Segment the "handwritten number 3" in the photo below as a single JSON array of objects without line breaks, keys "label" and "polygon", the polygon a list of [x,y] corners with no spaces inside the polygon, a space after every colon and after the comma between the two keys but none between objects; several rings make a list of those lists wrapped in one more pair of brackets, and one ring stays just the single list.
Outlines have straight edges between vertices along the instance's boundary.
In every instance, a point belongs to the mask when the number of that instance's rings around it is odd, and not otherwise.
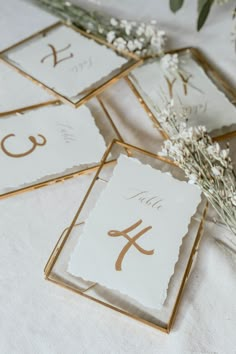
[{"label": "handwritten number 3", "polygon": [[15,137],[15,134],[9,134],[2,139],[1,144],[1,148],[2,150],[7,156],[15,158],[20,158],[26,156],[30,154],[35,150],[37,146],[43,146],[45,145],[47,141],[46,139],[43,135],[39,134],[38,135],[41,139],[42,140],[38,142],[34,136],[29,136],[28,138],[31,142],[32,143],[32,147],[27,151],[22,153],[15,154],[10,152],[6,147],[5,145],[6,141],[10,138]]}]

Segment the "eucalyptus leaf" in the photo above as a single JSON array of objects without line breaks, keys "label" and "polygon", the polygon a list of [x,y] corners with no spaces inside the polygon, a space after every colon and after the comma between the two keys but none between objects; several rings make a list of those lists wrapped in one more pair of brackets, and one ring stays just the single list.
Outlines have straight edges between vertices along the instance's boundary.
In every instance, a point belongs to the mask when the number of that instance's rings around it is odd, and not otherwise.
[{"label": "eucalyptus leaf", "polygon": [[171,11],[175,13],[176,12],[183,6],[184,0],[170,0],[170,9],[173,10]]},{"label": "eucalyptus leaf", "polygon": [[205,22],[208,16],[212,5],[213,5],[214,1],[215,0],[207,0],[200,10],[198,18],[197,27],[198,32],[201,29]]},{"label": "eucalyptus leaf", "polygon": [[233,12],[232,19],[235,19],[236,17],[236,6]]},{"label": "eucalyptus leaf", "polygon": [[203,7],[207,1],[208,0],[198,0],[198,15],[200,13]]}]

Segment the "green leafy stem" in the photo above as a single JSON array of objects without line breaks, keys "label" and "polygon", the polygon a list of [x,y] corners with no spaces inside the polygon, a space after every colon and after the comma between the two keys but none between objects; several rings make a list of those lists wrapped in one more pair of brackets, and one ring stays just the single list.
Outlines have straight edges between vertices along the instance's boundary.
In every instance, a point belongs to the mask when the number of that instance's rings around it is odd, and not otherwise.
[{"label": "green leafy stem", "polygon": [[[211,8],[214,3],[214,0],[198,0],[198,12],[197,29],[199,32],[205,23],[210,12]],[[174,13],[181,9],[184,3],[184,0],[169,0],[170,8]]]}]

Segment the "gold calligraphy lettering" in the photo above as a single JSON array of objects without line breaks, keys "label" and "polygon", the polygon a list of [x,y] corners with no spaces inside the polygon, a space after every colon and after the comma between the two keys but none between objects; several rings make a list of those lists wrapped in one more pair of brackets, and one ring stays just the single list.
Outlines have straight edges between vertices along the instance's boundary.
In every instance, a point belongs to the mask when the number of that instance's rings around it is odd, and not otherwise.
[{"label": "gold calligraphy lettering", "polygon": [[55,67],[60,63],[73,57],[73,53],[70,53],[69,56],[59,59],[58,58],[58,53],[61,53],[65,51],[71,47],[71,44],[70,44],[65,47],[61,49],[57,50],[55,48],[52,44],[48,44],[49,47],[52,51],[53,52],[45,56],[41,59],[41,63],[44,63],[44,61],[51,57],[53,57],[53,67]]},{"label": "gold calligraphy lettering", "polygon": [[179,75],[183,83],[183,85],[184,95],[186,96],[188,92],[187,89],[189,87],[187,87],[189,80],[192,76],[193,75],[190,75],[186,77],[185,78],[183,74],[179,72]]},{"label": "gold calligraphy lettering", "polygon": [[121,236],[125,238],[128,241],[121,251],[117,259],[115,264],[115,268],[118,272],[122,270],[122,264],[124,257],[130,248],[133,246],[141,253],[147,255],[153,255],[154,253],[154,249],[152,250],[146,250],[136,243],[137,240],[143,235],[151,229],[152,229],[152,225],[145,228],[136,234],[135,236],[131,237],[127,234],[137,228],[142,222],[142,220],[138,220],[138,221],[129,227],[121,231],[115,230],[109,230],[108,235],[112,237],[117,237]]},{"label": "gold calligraphy lettering", "polygon": [[32,145],[32,146],[28,151],[21,153],[16,154],[11,152],[7,149],[5,145],[6,141],[10,138],[15,137],[15,134],[9,134],[2,139],[1,144],[1,148],[4,153],[8,156],[14,158],[20,158],[26,156],[30,154],[35,150],[37,146],[43,146],[45,145],[47,141],[45,137],[43,135],[39,134],[38,135],[42,140],[42,142],[38,142],[34,136],[30,136],[27,138],[31,141]]},{"label": "gold calligraphy lettering", "polygon": [[174,78],[171,82],[167,76],[164,76],[168,86],[168,89],[170,98],[173,98],[173,86],[176,80],[176,78]]}]

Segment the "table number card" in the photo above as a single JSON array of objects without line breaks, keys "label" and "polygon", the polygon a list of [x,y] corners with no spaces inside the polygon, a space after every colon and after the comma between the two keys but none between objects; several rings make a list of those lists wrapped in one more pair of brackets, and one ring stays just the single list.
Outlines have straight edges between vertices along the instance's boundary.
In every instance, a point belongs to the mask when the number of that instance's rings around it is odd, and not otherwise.
[{"label": "table number card", "polygon": [[89,38],[72,28],[62,24],[52,27],[41,34],[37,35],[21,44],[7,50],[2,54],[2,58],[18,69],[23,73],[27,74],[57,95],[71,103],[77,105],[81,99],[110,80],[120,71],[130,65],[129,58],[119,55],[112,49],[99,43],[93,39]]},{"label": "table number card", "polygon": [[236,110],[234,105],[209,77],[201,66],[194,58],[190,52],[185,51],[179,54],[180,68],[179,73],[172,73],[167,71],[163,66],[160,60],[150,61],[133,71],[130,77],[135,86],[139,91],[153,113],[158,118],[158,113],[151,107],[149,99],[157,106],[161,109],[164,107],[166,100],[174,98],[174,103],[176,111],[183,106],[189,113],[189,117],[188,126],[205,125],[209,132],[216,131],[224,127],[228,127],[236,125]]},{"label": "table number card", "polygon": [[146,307],[160,309],[164,302],[167,295],[168,285],[179,256],[179,251],[183,238],[187,233],[191,218],[195,213],[201,198],[201,192],[197,187],[175,179],[170,174],[164,173],[140,162],[138,160],[121,155],[114,170],[113,175],[99,198],[97,203],[85,222],[84,229],[72,254],[68,266],[68,273],[98,283],[111,289],[117,290],[134,299]]},{"label": "table number card", "polygon": [[99,162],[102,155],[106,147],[104,140],[100,133],[88,108],[83,106],[76,110],[71,107],[64,105],[56,106],[52,105],[30,111],[20,116],[10,116],[7,118],[2,118],[0,122],[0,163],[1,169],[0,186],[0,190],[7,188],[18,188],[24,184],[34,182],[43,177],[63,172],[70,168],[86,164]]}]

